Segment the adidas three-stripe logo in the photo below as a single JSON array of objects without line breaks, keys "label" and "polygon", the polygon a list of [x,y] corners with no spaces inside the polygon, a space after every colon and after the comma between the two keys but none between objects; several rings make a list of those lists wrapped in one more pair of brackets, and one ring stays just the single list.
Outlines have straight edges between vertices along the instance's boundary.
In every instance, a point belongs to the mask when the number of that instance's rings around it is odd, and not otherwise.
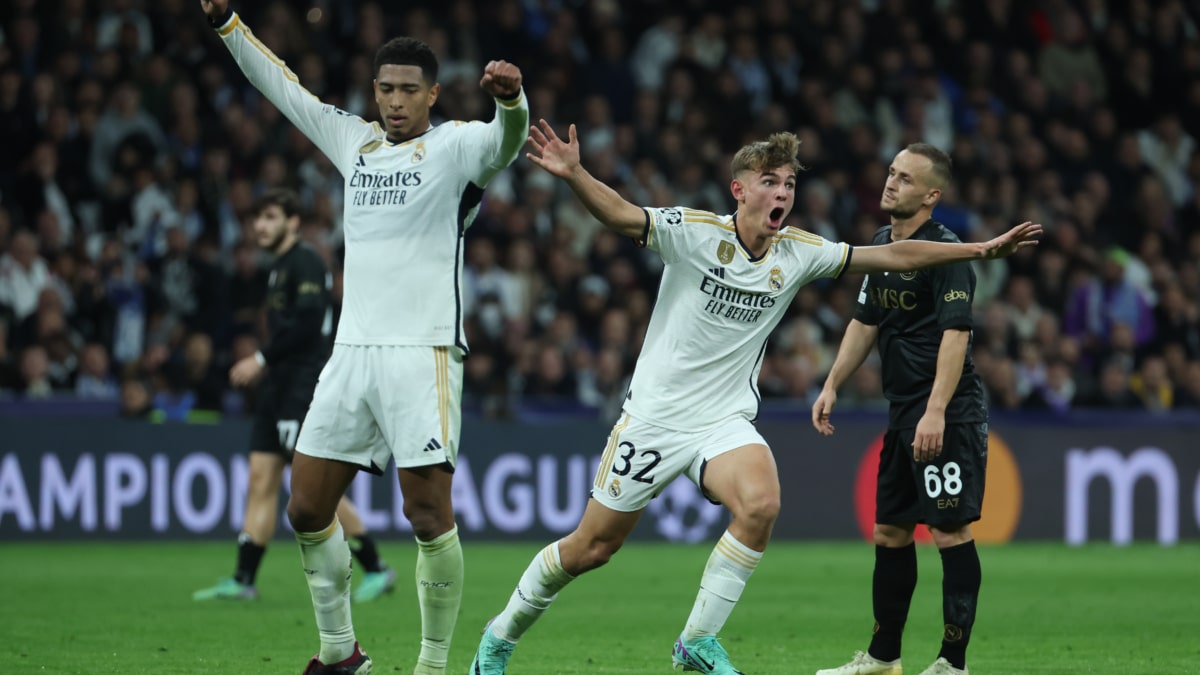
[{"label": "adidas three-stripe logo", "polygon": [[431,438],[427,444],[424,448],[424,452],[431,452],[442,448],[441,444],[435,439]]},{"label": "adidas three-stripe logo", "polygon": [[712,274],[717,277],[723,279],[725,278],[725,267],[717,267],[707,270]]}]

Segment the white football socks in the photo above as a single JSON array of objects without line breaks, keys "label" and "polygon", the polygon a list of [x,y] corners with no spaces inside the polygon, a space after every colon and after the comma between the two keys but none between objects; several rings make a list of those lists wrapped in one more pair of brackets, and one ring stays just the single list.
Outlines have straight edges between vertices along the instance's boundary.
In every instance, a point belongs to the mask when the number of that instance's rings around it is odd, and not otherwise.
[{"label": "white football socks", "polygon": [[325,530],[308,533],[296,532],[295,536],[299,544],[302,564],[311,594],[321,644],[319,656],[321,662],[328,665],[337,663],[349,657],[353,652],[355,641],[350,608],[351,555],[340,523],[336,517]]},{"label": "white football socks", "polygon": [[709,558],[702,576],[699,592],[683,633],[683,638],[687,640],[716,635],[724,625],[741,595],[749,578],[764,555],[747,547],[726,531],[715,547]]},{"label": "white football socks", "polygon": [[491,629],[494,635],[514,644],[530,628],[552,603],[558,594],[574,577],[564,571],[557,541],[542,550],[531,562],[523,574],[506,607],[491,623]]},{"label": "white football socks", "polygon": [[415,575],[418,600],[422,619],[422,641],[418,664],[418,672],[444,672],[453,633],[462,599],[464,574],[463,556],[456,526],[451,530],[428,542],[417,540],[418,550]]}]

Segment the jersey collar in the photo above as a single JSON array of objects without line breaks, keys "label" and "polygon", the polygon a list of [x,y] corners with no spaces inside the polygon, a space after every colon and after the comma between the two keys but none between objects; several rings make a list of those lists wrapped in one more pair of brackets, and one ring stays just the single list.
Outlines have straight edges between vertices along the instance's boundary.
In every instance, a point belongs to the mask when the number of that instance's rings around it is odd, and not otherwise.
[{"label": "jersey collar", "polygon": [[773,243],[769,244],[765,252],[760,256],[755,256],[740,236],[740,232],[737,227],[737,219],[738,213],[736,210],[731,216],[734,226],[734,232],[736,241],[744,254],[751,263],[757,263],[764,259],[770,254]]},{"label": "jersey collar", "polygon": [[393,147],[399,147],[410,143],[426,135],[436,127],[431,124],[426,130],[404,141],[398,143],[391,141],[387,136],[385,131],[384,135],[384,142]]}]

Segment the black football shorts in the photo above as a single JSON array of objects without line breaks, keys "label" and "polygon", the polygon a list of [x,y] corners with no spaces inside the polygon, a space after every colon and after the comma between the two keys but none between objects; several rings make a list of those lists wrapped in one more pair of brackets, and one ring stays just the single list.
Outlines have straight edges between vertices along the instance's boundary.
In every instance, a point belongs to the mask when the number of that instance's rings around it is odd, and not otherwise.
[{"label": "black football shorts", "polygon": [[949,530],[980,519],[986,475],[988,426],[986,422],[964,424],[947,424],[944,432],[942,453],[929,462],[918,462],[913,459],[914,428],[887,431],[884,438],[877,478],[876,523],[895,525],[920,523]]}]

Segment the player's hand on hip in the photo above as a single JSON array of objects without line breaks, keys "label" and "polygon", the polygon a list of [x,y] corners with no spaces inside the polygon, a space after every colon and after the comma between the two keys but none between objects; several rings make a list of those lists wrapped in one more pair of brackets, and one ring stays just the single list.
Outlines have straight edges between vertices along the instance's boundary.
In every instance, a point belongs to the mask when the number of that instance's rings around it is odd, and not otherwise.
[{"label": "player's hand on hip", "polygon": [[575,124],[571,124],[568,129],[568,141],[564,142],[555,132],[550,124],[541,118],[537,125],[531,125],[529,143],[534,152],[525,154],[531,162],[560,178],[567,178],[580,165],[580,151]]},{"label": "player's hand on hip", "polygon": [[503,60],[489,62],[485,68],[483,76],[480,81],[480,87],[491,96],[503,99],[514,99],[520,91],[522,82],[522,75],[520,69],[516,66]]},{"label": "player's hand on hip", "polygon": [[994,238],[983,244],[982,257],[989,259],[1001,258],[1011,256],[1019,250],[1031,246],[1036,246],[1043,232],[1042,226],[1028,221],[1011,229],[1004,234]]},{"label": "player's hand on hip", "polygon": [[828,390],[823,390],[814,404],[812,408],[812,422],[815,429],[821,434],[825,436],[832,436],[836,428],[830,423],[830,416],[835,405],[837,397],[836,392]]},{"label": "player's hand on hip", "polygon": [[229,4],[229,0],[200,0],[200,4],[203,11],[210,19],[217,19],[224,15],[227,10]]},{"label": "player's hand on hip", "polygon": [[919,421],[916,430],[913,443],[913,455],[915,460],[923,462],[931,461],[941,454],[943,447],[945,420],[944,415],[926,412]]}]

